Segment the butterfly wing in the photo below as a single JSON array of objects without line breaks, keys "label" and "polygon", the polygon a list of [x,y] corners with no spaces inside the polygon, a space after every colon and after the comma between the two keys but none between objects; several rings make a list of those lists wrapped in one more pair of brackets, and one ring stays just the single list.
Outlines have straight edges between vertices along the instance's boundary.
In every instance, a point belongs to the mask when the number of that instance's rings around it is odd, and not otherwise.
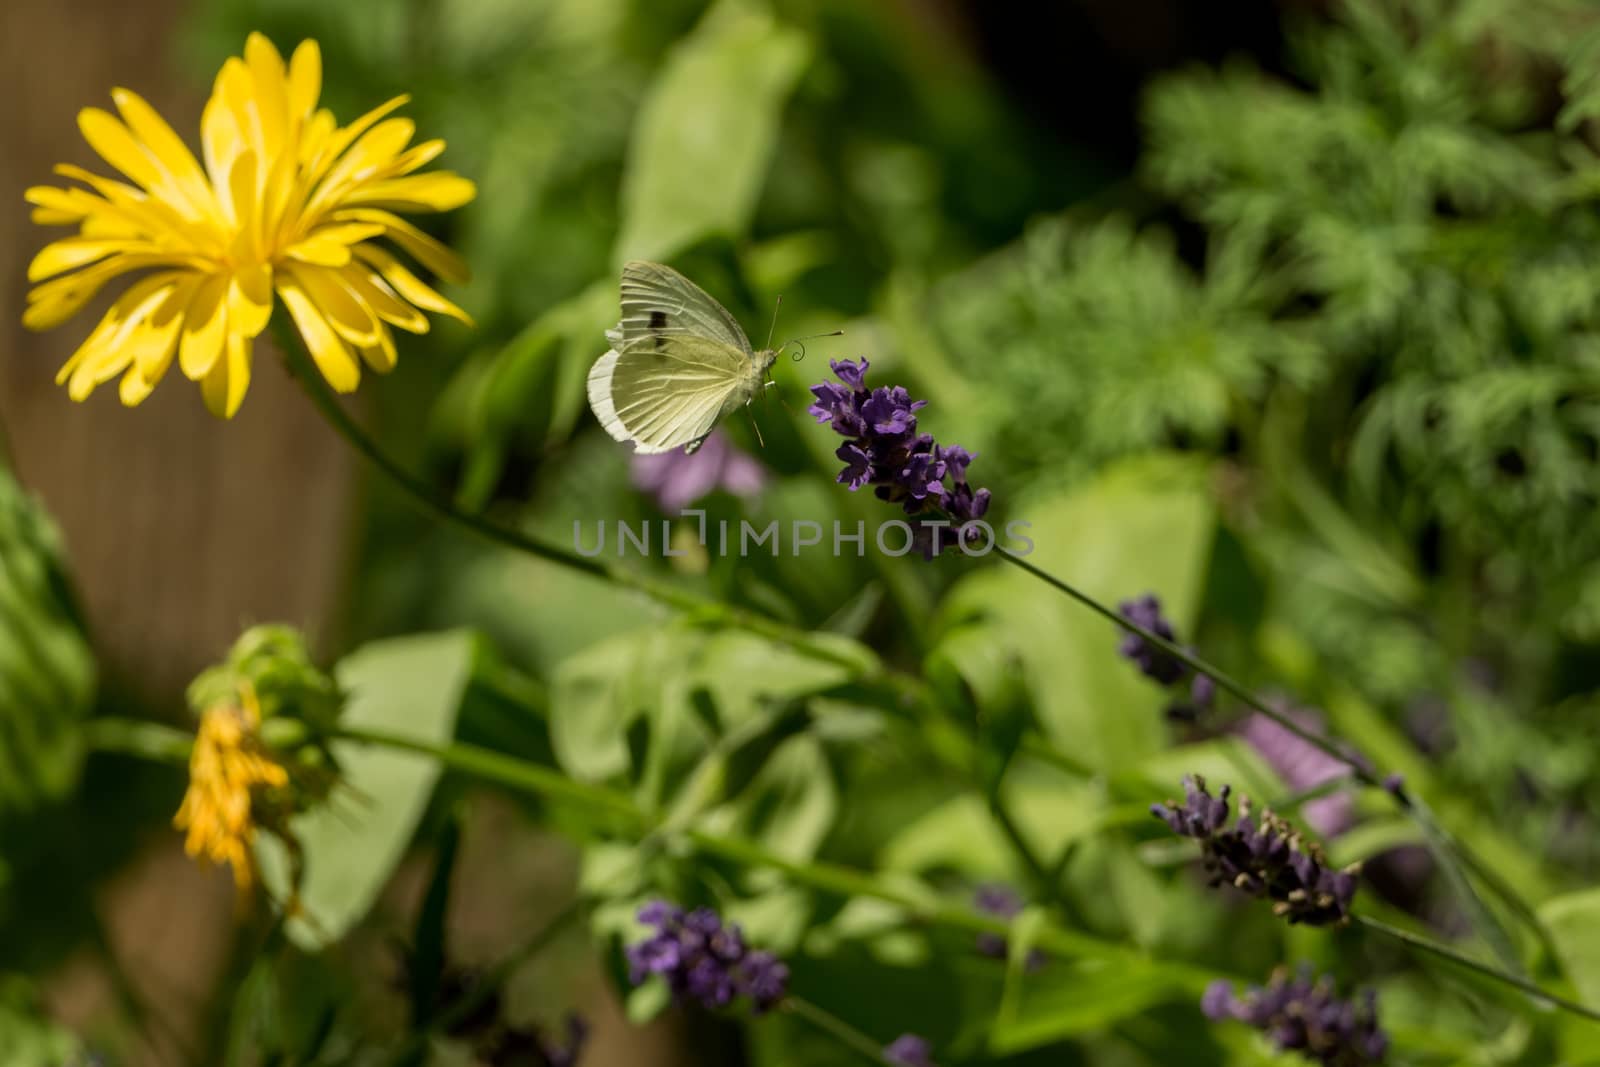
[{"label": "butterfly wing", "polygon": [[753,352],[745,333],[730,313],[700,287],[675,270],[665,265],[642,261],[630,261],[623,269],[621,288],[622,317],[619,328],[623,343],[614,347],[625,352],[630,346],[655,338],[705,338],[749,356]]},{"label": "butterfly wing", "polygon": [[695,335],[654,336],[603,355],[591,370],[588,381],[590,404],[603,426],[617,441],[633,441],[636,453],[660,453],[682,446],[694,446],[709,433],[725,409],[749,397],[751,357],[733,346]]}]

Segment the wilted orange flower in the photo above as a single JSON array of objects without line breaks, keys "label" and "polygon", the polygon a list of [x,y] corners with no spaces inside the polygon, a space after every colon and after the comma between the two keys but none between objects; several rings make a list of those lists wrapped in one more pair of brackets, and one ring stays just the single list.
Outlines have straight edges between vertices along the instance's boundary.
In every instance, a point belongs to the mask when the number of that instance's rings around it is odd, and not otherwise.
[{"label": "wilted orange flower", "polygon": [[204,711],[190,758],[189,785],[173,824],[186,832],[185,851],[191,856],[231,866],[239,889],[246,892],[254,885],[256,868],[252,846],[259,825],[256,809],[265,791],[288,787],[289,774],[260,740],[261,712],[253,688],[244,683],[238,701],[218,704]]},{"label": "wilted orange flower", "polygon": [[120,117],[92,107],[79,113],[79,126],[92,148],[129,181],[108,179],[67,164],[55,169],[89,188],[36,186],[25,193],[38,224],[78,226],[78,234],[46,246],[30,264],[26,326],[41,330],[58,326],[85,306],[110,280],[141,271],[57,375],[76,401],[119,374],[121,400],[131,406],[140,403],[163,378],[175,355],[184,376],[199,382],[209,410],[228,418],[237,411],[250,381],[253,339],[268,325],[277,293],[328,383],[343,393],[357,388],[361,362],[383,373],[397,361],[391,327],[421,334],[430,328],[424,310],[468,320],[465,313],[422,281],[377,239],[386,238],[436,276],[464,282],[468,273],[458,256],[393,212],[450,210],[473,199],[474,183],[450,172],[414,174],[444,150],[440,139],[411,146],[414,122],[389,116],[409,98],[397,97],[342,128],[319,102],[321,56],[315,41],[302,42],[287,65],[264,35],[251,34],[242,57],[225,61],[201,120],[201,164],[157,112],[131,90],[112,91]]}]

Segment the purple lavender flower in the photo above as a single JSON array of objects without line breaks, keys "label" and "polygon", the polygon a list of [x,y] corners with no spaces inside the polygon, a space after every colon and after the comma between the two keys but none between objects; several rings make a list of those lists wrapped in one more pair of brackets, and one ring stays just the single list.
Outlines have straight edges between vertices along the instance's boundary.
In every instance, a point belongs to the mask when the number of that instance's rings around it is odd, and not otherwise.
[{"label": "purple lavender flower", "polygon": [[[1187,699],[1177,699],[1168,709],[1167,714],[1174,719],[1191,720],[1210,706],[1215,694],[1215,683],[1210,677],[1190,670],[1183,662],[1138,634],[1130,632],[1125,634],[1119,647],[1120,654],[1135,663],[1144,675],[1164,687],[1173,688],[1188,680]],[[1124,618],[1170,642],[1177,643],[1176,633],[1162,613],[1160,601],[1152,592],[1140,597],[1122,602],[1118,611]]]},{"label": "purple lavender flower", "polygon": [[1213,1021],[1236,1020],[1266,1033],[1280,1051],[1295,1051],[1324,1067],[1360,1067],[1384,1062],[1389,1042],[1378,1021],[1375,994],[1370,990],[1355,998],[1341,1000],[1332,977],[1314,979],[1309,968],[1304,968],[1293,978],[1281,968],[1264,987],[1252,987],[1237,997],[1228,981],[1213,982],[1200,1001],[1203,1012]]},{"label": "purple lavender flower", "polygon": [[931,1047],[928,1041],[917,1035],[908,1033],[902,1035],[883,1049],[883,1056],[886,1061],[899,1067],[936,1067],[932,1059]]},{"label": "purple lavender flower", "polygon": [[691,505],[718,489],[726,490],[736,496],[747,497],[757,494],[766,483],[766,471],[753,457],[737,448],[721,430],[715,430],[696,452],[686,455],[680,450],[657,454],[634,454],[630,464],[631,479],[636,489],[653,494],[662,512],[675,512]]},{"label": "purple lavender flower", "polygon": [[758,1014],[780,1003],[787,991],[788,967],[770,953],[749,950],[737,925],[725,924],[713,910],[703,908],[687,913],[660,900],[645,905],[638,914],[640,923],[654,928],[655,933],[627,949],[632,984],[640,985],[652,975],[661,975],[677,1000],[695,1002],[713,1011],[727,1006],[740,996],[748,997]]},{"label": "purple lavender flower", "polygon": [[[854,490],[870,484],[880,499],[901,505],[908,515],[944,514],[956,531],[983,518],[991,501],[988,489],[973,490],[966,482],[966,473],[973,456],[962,448],[939,446],[930,435],[916,433],[916,414],[927,402],[915,399],[901,386],[868,389],[865,382],[869,361],[833,361],[830,366],[841,384],[825,381],[810,388],[816,402],[807,411],[849,440],[835,453],[846,465],[836,479]],[[962,543],[961,537],[977,544],[985,535],[977,528],[941,538],[938,528],[919,523],[912,542],[927,559]]]},{"label": "purple lavender flower", "polygon": [[[1025,908],[1022,898],[1008,886],[991,884],[979,887],[974,896],[974,906],[980,912],[997,918],[1012,920]],[[980,933],[977,938],[977,950],[980,954],[993,959],[1004,960],[1009,957],[1009,946],[1005,937],[991,933]],[[1040,949],[1033,949],[1029,953],[1024,965],[1026,973],[1032,973],[1044,966],[1048,958]]]},{"label": "purple lavender flower", "polygon": [[[1241,726],[1240,733],[1246,742],[1259,753],[1291,790],[1302,793],[1349,775],[1348,766],[1265,715],[1254,714]],[[1302,811],[1307,825],[1324,837],[1336,836],[1348,829],[1354,820],[1354,808],[1350,797],[1343,793],[1334,793],[1303,804]],[[1284,712],[1301,727],[1314,731],[1320,727],[1318,717],[1309,711],[1290,709]]]},{"label": "purple lavender flower", "polygon": [[1350,907],[1357,887],[1360,863],[1339,871],[1331,868],[1319,845],[1306,840],[1291,824],[1265,809],[1258,820],[1251,812],[1249,799],[1241,797],[1237,826],[1228,830],[1230,787],[1224,786],[1217,797],[1212,797],[1199,775],[1185,778],[1186,801],[1181,805],[1174,801],[1152,805],[1151,811],[1176,833],[1200,841],[1205,869],[1212,875],[1210,885],[1229,884],[1249,895],[1274,900],[1274,913],[1291,922],[1312,925],[1343,925],[1349,923]]}]

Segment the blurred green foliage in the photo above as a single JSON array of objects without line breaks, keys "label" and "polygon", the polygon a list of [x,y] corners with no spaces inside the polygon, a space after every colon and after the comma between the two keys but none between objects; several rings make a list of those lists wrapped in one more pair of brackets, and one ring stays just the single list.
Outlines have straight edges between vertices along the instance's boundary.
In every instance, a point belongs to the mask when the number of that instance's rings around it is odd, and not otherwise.
[{"label": "blurred green foliage", "polygon": [[0,818],[10,817],[65,794],[75,785],[83,753],[79,729],[94,699],[95,667],[68,578],[57,530],[43,510],[0,464]]}]

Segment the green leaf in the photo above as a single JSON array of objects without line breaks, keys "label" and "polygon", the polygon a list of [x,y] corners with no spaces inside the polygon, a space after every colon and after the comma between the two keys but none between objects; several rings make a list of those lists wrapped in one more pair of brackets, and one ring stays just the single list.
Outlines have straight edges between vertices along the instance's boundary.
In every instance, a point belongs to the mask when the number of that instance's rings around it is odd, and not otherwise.
[{"label": "green leaf", "polygon": [[1539,915],[1549,928],[1562,969],[1577,990],[1581,1002],[1600,1009],[1600,889],[1589,889],[1551,899],[1539,908]]},{"label": "green leaf", "polygon": [[[403,855],[426,808],[441,767],[423,755],[366,745],[335,743],[342,781],[327,803],[295,819],[290,826],[303,852],[304,878],[298,892],[303,914],[289,920],[286,927],[293,942],[313,951],[343,936],[369,909]],[[434,746],[451,742],[461,701],[472,675],[478,640],[465,630],[387,640],[368,644],[340,661],[334,675],[349,697],[341,722],[348,727],[376,726]],[[281,900],[290,894],[290,857],[275,839],[264,837],[257,840],[264,882]]]},{"label": "green leaf", "polygon": [[[1170,698],[1116,653],[1120,633],[1114,625],[1025,572],[998,564],[961,580],[946,600],[943,615],[951,642],[939,647],[979,693],[995,688],[993,680],[1002,653],[1020,663],[1040,727],[1057,747],[1095,770],[1111,772],[1133,765],[1159,751],[1166,744],[1163,711]],[[1214,513],[1206,485],[1206,467],[1178,457],[1156,456],[1118,464],[1093,482],[1067,494],[1018,501],[1011,514],[1032,524],[1026,532],[1036,546],[1028,561],[1112,606],[1148,591],[1158,594],[1181,639],[1191,629],[1214,529]]]},{"label": "green leaf", "polygon": [[632,258],[667,259],[706,236],[742,237],[746,232],[776,144],[783,107],[810,56],[807,36],[776,21],[771,14],[746,0],[722,0],[673,51],[639,111],[622,186],[623,221],[614,259],[618,264]]},{"label": "green leaf", "polygon": [[41,505],[29,496],[4,468],[0,466],[0,813],[29,810],[42,801],[62,796],[76,784],[83,751],[81,725],[91,708],[95,686],[95,665],[66,577],[59,534]]},{"label": "green leaf", "polygon": [[1015,1007],[998,1018],[989,1036],[989,1050],[996,1055],[1011,1055],[1087,1033],[1098,1032],[1166,1000],[1185,987],[1158,963],[1130,960],[1107,964],[1052,960],[1033,975],[1020,977]]},{"label": "green leaf", "polygon": [[[816,660],[748,633],[679,627],[631,632],[600,642],[563,661],[554,674],[551,693],[551,740],[558,762],[571,776],[590,781],[629,776],[650,804],[664,804],[720,736],[760,719],[766,707],[827,690],[853,677],[850,669]],[[696,693],[708,694],[715,712],[710,723],[694,707]],[[644,744],[639,753],[629,750],[630,733]],[[833,641],[842,650],[860,647],[839,637]],[[748,777],[749,769],[732,768],[741,777]]]}]

